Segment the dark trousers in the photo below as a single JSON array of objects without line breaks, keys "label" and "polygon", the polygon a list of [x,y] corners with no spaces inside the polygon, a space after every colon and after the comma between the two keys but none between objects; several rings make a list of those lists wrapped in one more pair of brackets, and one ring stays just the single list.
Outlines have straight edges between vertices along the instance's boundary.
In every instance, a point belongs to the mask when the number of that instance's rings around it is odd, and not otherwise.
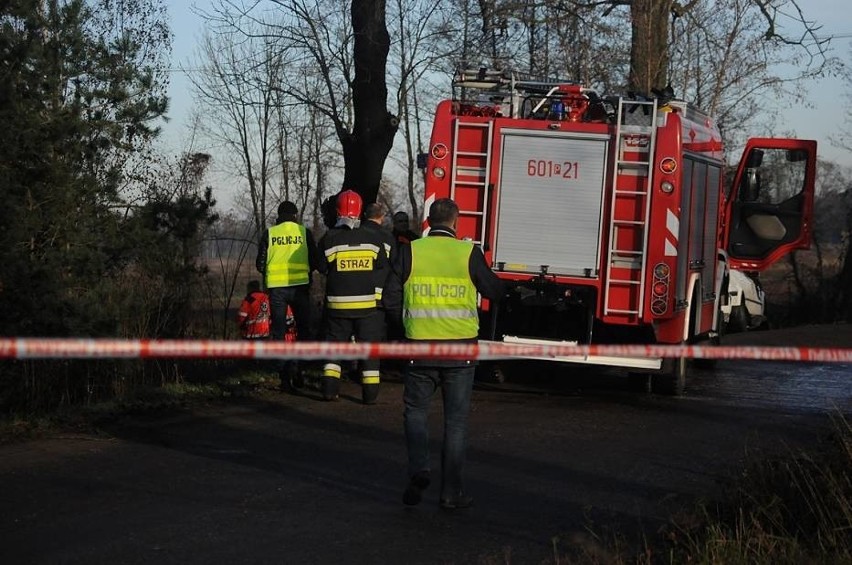
[{"label": "dark trousers", "polygon": [[[332,313],[328,313],[326,320],[325,340],[329,342],[347,342],[354,336],[356,342],[382,342],[385,338],[385,315],[383,311],[377,310],[365,316],[356,318],[351,318],[336,316]],[[367,359],[359,362],[363,384],[379,384],[379,373],[380,361],[376,359]],[[328,362],[324,368],[323,376],[340,379],[342,369],[339,362]]]},{"label": "dark trousers", "polygon": [[471,364],[464,366],[440,367],[408,364],[404,377],[404,425],[408,457],[408,473],[411,478],[420,473],[430,473],[430,463],[428,416],[431,399],[440,386],[442,393],[444,420],[442,452],[441,498],[451,498],[464,491],[463,477],[466,455],[468,417],[474,380],[475,365]]},{"label": "dark trousers", "polygon": [[[286,319],[288,306],[292,309],[299,341],[309,341],[313,339],[314,335],[311,317],[311,310],[308,284],[288,287],[276,287],[268,289],[270,300],[271,317],[270,340],[282,342],[287,331]],[[295,369],[298,363],[294,361],[284,361],[277,364],[277,370],[282,371],[290,368]]]}]

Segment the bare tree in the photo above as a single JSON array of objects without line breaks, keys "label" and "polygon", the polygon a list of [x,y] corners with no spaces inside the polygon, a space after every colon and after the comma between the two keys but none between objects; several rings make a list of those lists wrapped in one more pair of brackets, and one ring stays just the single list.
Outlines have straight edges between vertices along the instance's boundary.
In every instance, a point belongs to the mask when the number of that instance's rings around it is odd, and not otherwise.
[{"label": "bare tree", "polygon": [[[421,215],[420,204],[422,197],[421,187],[418,183],[416,155],[424,150],[424,128],[428,126],[426,119],[431,117],[430,113],[420,114],[420,106],[433,107],[439,95],[437,89],[430,88],[429,75],[441,70],[441,65],[449,58],[454,56],[454,48],[449,40],[451,33],[450,12],[439,3],[426,3],[415,0],[394,0],[389,11],[396,39],[391,48],[394,63],[388,74],[388,79],[396,84],[396,95],[397,105],[400,110],[401,130],[404,143],[402,158],[400,164],[405,173],[405,185],[409,206],[415,218]],[[385,197],[384,203],[391,204]]]},{"label": "bare tree", "polygon": [[392,146],[399,122],[398,117],[387,109],[386,65],[390,47],[390,39],[385,18],[386,0],[352,0],[351,10],[354,39],[353,51],[354,73],[352,85],[354,113],[354,122],[352,131],[338,131],[343,149],[345,168],[344,187],[356,189],[368,203],[375,201],[378,194],[384,163]]},{"label": "bare tree", "polygon": [[197,99],[205,109],[201,127],[222,152],[226,160],[247,183],[255,229],[260,233],[266,225],[267,211],[267,199],[273,187],[273,178],[282,168],[276,157],[275,144],[277,137],[276,106],[279,101],[270,85],[277,79],[281,70],[283,53],[275,54],[269,43],[262,40],[248,41],[228,30],[208,33],[204,37],[197,65],[201,72],[189,75]]},{"label": "bare tree", "polygon": [[[258,1],[247,6],[232,0],[223,0],[220,16],[230,27],[248,38],[260,36],[274,38],[280,50],[288,52],[288,72],[278,84],[271,85],[298,103],[314,107],[332,123],[342,150],[344,165],[342,186],[358,191],[367,202],[374,201],[378,193],[384,162],[391,148],[398,125],[398,117],[387,109],[386,64],[391,41],[385,22],[385,0],[270,0],[278,9],[273,12],[264,10]],[[317,83],[321,86],[320,92],[313,89]]]},{"label": "bare tree", "polygon": [[[705,2],[697,3],[682,17],[675,19],[669,77],[676,94],[696,104],[714,116],[729,144],[739,144],[756,120],[768,118],[778,101],[785,100],[804,104],[804,83],[836,68],[837,61],[825,52],[819,57],[812,53],[812,45],[793,46],[775,37],[767,38],[765,17],[754,5],[754,0],[723,0],[712,5]],[[806,32],[805,23],[799,22],[799,26]]]},{"label": "bare tree", "polygon": [[[810,72],[821,68],[828,60],[827,48],[828,40],[817,35],[820,27],[806,17],[797,0],[742,0],[733,7],[730,2],[655,0],[576,0],[572,1],[510,0],[478,0],[483,33],[487,38],[482,40],[481,51],[483,55],[502,51],[516,62],[523,60],[509,43],[518,41],[517,29],[524,28],[525,44],[530,52],[530,60],[525,63],[531,72],[544,65],[550,68],[555,64],[552,39],[568,30],[588,30],[598,25],[601,32],[609,25],[619,27],[619,37],[607,36],[607,40],[615,39],[623,43],[627,38],[629,46],[629,65],[627,69],[627,84],[632,90],[649,93],[655,88],[660,89],[667,85],[671,49],[677,38],[672,36],[673,23],[691,17],[693,24],[712,27],[715,17],[734,10],[751,14],[758,23],[756,35],[776,47],[792,47],[802,56],[798,62]],[[624,21],[618,14],[629,15],[630,35],[623,34]],[[492,49],[487,43],[498,42],[498,48]]]},{"label": "bare tree", "polygon": [[844,93],[844,105],[843,118],[840,135],[832,136],[831,140],[834,145],[847,151],[852,152],[852,43],[850,43],[847,51],[846,64],[843,70],[842,76],[846,86]]},{"label": "bare tree", "polygon": [[[209,24],[196,65],[200,71],[191,75],[195,96],[201,105],[200,129],[236,178],[239,204],[245,204],[246,217],[229,217],[219,230],[209,235],[207,244],[212,253],[208,259],[217,267],[217,279],[211,278],[210,305],[221,306],[222,335],[226,337],[232,324],[228,314],[231,302],[240,284],[253,274],[253,262],[246,273],[246,259],[282,200],[291,200],[297,203],[302,214],[311,212],[317,224],[316,208],[321,198],[329,168],[339,157],[339,152],[329,151],[327,141],[334,138],[327,119],[312,106],[307,106],[292,98],[279,85],[293,79],[287,76],[291,53],[277,36],[265,34],[266,27],[254,21],[242,19],[243,12],[233,12],[230,3],[219,3],[211,13],[203,14]],[[303,80],[306,93],[317,87],[307,75]]]},{"label": "bare tree", "polygon": [[[625,6],[629,7],[632,24],[629,87],[640,92],[648,92],[666,87],[669,55],[670,20],[689,16],[692,11],[713,6],[713,14],[718,15],[728,10],[730,6],[704,0],[691,0],[684,2],[673,0],[576,0],[575,5],[602,8],[605,16],[617,8]],[[807,73],[820,68],[828,61],[827,48],[829,40],[818,36],[820,27],[807,18],[798,0],[742,0],[738,6],[759,15],[763,24],[761,35],[765,41],[781,45],[795,47],[807,56]],[[711,19],[701,21],[703,25],[713,23]]]},{"label": "bare tree", "polygon": [[386,65],[390,43],[385,21],[385,0],[271,0],[274,10],[259,2],[244,3],[237,0],[220,0],[215,10],[207,16],[220,27],[243,37],[246,42],[260,38],[275,45],[278,53],[286,53],[287,71],[275,80],[265,83],[264,87],[284,95],[291,103],[311,107],[332,124],[340,146],[344,167],[341,185],[358,191],[367,202],[374,201],[378,192],[384,162],[391,148],[399,119],[387,109]]},{"label": "bare tree", "polygon": [[250,252],[256,249],[257,240],[253,223],[230,214],[221,218],[208,235],[205,242],[211,251],[208,262],[215,263],[218,268],[217,275],[219,284],[213,284],[217,279],[211,276],[209,293],[211,307],[216,307],[221,314],[221,338],[228,339],[234,326],[233,318],[229,315],[232,302],[237,294],[240,277],[246,275],[244,266],[248,265],[252,267],[248,276],[253,276],[253,256],[249,257]]}]

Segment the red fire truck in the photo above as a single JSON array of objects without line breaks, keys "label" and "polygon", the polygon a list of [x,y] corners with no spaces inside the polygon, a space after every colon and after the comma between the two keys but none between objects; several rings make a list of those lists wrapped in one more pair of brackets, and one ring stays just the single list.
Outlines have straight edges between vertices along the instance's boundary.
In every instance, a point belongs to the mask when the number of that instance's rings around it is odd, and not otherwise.
[{"label": "red fire truck", "polygon": [[[499,305],[482,304],[482,339],[521,343],[650,343],[677,344],[718,338],[725,304],[729,269],[760,272],[791,250],[810,246],[816,151],[815,140],[750,138],[734,175],[727,175],[720,132],[711,117],[684,101],[663,98],[605,97],[571,82],[526,80],[512,73],[480,69],[458,72],[453,81],[454,97],[438,103],[428,152],[419,159],[425,175],[425,210],[437,198],[452,197],[461,208],[457,235],[481,246],[491,267],[507,284],[508,298]],[[685,387],[687,359],[605,358],[588,356],[558,360],[624,367],[660,392],[680,395]]]}]

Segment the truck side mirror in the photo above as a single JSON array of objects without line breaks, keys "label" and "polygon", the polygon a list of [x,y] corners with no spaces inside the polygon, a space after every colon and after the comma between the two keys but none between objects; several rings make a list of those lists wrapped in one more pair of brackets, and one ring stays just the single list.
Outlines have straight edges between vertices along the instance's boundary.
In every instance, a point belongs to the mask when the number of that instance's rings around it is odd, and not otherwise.
[{"label": "truck side mirror", "polygon": [[747,168],[743,175],[739,195],[739,200],[743,202],[754,202],[758,200],[760,192],[760,174],[756,168]]}]

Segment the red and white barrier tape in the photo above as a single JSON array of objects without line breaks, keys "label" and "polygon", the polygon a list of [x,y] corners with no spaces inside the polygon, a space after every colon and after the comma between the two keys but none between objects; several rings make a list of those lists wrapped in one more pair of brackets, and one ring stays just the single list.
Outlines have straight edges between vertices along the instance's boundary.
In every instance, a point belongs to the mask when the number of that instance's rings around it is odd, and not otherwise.
[{"label": "red and white barrier tape", "polygon": [[739,359],[833,363],[852,363],[852,348],[662,345],[581,345],[555,344],[518,344],[486,341],[475,343],[442,343],[436,342],[414,343],[351,343],[188,340],[139,340],[68,338],[0,338],[0,359],[95,359],[220,358],[292,359],[313,360],[338,359],[465,359],[491,360],[534,357],[541,358],[604,356],[635,358],[668,358]]}]

